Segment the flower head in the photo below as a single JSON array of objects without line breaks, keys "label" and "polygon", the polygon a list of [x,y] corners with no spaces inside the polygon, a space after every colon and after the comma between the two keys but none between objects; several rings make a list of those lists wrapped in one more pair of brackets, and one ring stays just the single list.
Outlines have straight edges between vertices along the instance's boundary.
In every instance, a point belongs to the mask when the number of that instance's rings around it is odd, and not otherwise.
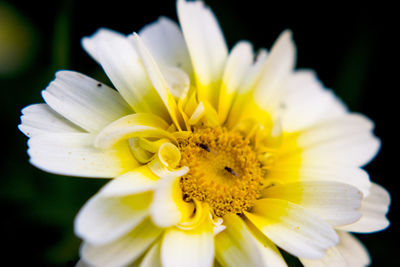
[{"label": "flower head", "polygon": [[385,216],[391,199],[385,189],[370,182],[368,175],[361,167],[370,161],[378,151],[381,142],[373,135],[373,123],[363,115],[350,113],[341,101],[317,79],[314,72],[307,70],[295,70],[295,48],[290,31],[284,31],[269,52],[264,49],[254,56],[250,42],[241,41],[229,52],[216,19],[211,10],[202,3],[178,0],[178,16],[182,30],[170,19],[162,18],[128,37],[107,29],[101,29],[92,36],[83,39],[83,47],[103,68],[117,90],[76,72],[60,71],[42,94],[46,104],[35,104],[24,109],[20,129],[30,138],[28,151],[33,165],[50,172],[74,176],[114,178],[84,205],[75,221],[75,232],[83,241],[81,256],[83,262],[95,266],[124,266],[133,263],[142,266],[211,266],[215,263],[225,266],[286,266],[278,247],[299,258],[305,266],[327,262],[342,266],[364,266],[370,262],[366,249],[348,232],[371,232],[381,230],[389,225]]}]

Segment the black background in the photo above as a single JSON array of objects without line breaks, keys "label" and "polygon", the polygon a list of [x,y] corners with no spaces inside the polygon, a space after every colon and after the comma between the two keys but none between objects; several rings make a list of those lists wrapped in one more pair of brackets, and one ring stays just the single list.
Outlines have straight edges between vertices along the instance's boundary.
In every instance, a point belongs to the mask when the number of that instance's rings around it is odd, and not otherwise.
[{"label": "black background", "polygon": [[[40,92],[53,79],[55,71],[62,69],[75,70],[107,82],[101,70],[80,46],[80,39],[95,32],[100,27],[109,28],[128,34],[157,19],[161,14],[176,20],[175,1],[125,1],[115,0],[104,3],[97,1],[63,1],[57,2],[31,1],[8,1],[35,29],[36,46],[33,59],[27,67],[18,74],[0,77],[0,88],[2,92],[1,118],[2,128],[0,198],[1,221],[0,234],[3,245],[1,261],[9,261],[17,265],[23,264],[47,266],[72,266],[78,258],[79,241],[73,234],[73,224],[74,216],[85,201],[104,184],[104,180],[74,178],[47,174],[30,166],[26,152],[26,139],[18,130],[20,109],[29,104],[41,102]],[[382,148],[375,160],[366,167],[374,181],[386,187],[391,193],[393,202],[389,216],[392,225],[383,232],[366,235],[357,235],[369,249],[374,266],[393,266],[400,260],[396,258],[399,247],[397,240],[398,233],[396,213],[398,209],[396,192],[399,178],[399,141],[398,132],[399,118],[397,94],[398,89],[398,62],[397,21],[394,7],[380,3],[357,5],[342,4],[337,2],[314,4],[275,2],[218,0],[206,2],[214,11],[219,20],[230,48],[238,41],[244,39],[251,41],[256,50],[262,47],[269,48],[283,29],[292,29],[298,50],[297,67],[315,69],[326,87],[331,88],[347,103],[352,111],[364,113],[377,123],[375,133],[382,141]]]}]

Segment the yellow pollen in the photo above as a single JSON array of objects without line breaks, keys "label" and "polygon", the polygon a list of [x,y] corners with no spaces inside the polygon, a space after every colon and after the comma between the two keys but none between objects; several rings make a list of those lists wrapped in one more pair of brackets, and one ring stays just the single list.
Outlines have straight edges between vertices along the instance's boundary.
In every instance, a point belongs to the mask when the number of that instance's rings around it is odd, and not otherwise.
[{"label": "yellow pollen", "polygon": [[237,132],[228,131],[224,128],[216,127],[214,128],[196,128],[188,138],[178,140],[181,157],[180,165],[189,167],[189,172],[181,178],[180,184],[183,192],[184,200],[189,201],[196,200],[208,203],[217,216],[222,216],[228,213],[241,213],[250,209],[259,197],[263,182],[264,172],[255,152],[247,139],[245,139]]}]

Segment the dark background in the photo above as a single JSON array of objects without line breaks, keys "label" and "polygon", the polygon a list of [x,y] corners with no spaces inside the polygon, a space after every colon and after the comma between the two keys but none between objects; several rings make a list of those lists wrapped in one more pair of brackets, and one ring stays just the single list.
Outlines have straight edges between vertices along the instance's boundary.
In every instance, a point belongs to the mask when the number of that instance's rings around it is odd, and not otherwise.
[{"label": "dark background", "polygon": [[[18,40],[26,56],[18,68],[0,74],[0,87],[2,94],[1,115],[2,135],[1,151],[0,204],[1,218],[0,237],[4,246],[0,263],[12,261],[13,265],[72,266],[77,261],[80,241],[73,235],[73,220],[81,205],[104,184],[106,180],[72,178],[44,173],[29,164],[26,152],[26,138],[17,129],[21,108],[32,103],[42,102],[40,93],[54,77],[54,73],[60,69],[76,70],[103,81],[107,80],[100,68],[81,48],[80,39],[95,32],[100,27],[107,27],[128,34],[155,20],[162,14],[176,20],[175,1],[128,1],[113,0],[103,4],[98,1],[61,1],[57,2],[33,1],[0,1],[0,27],[2,22],[1,9],[7,10],[15,16],[18,26],[13,31],[26,37]],[[357,235],[369,249],[374,266],[392,266],[399,261],[396,257],[399,249],[396,212],[398,212],[397,193],[399,157],[398,116],[398,62],[397,21],[393,7],[382,3],[354,6],[335,2],[315,5],[300,3],[296,4],[269,2],[262,5],[260,1],[249,0],[237,2],[227,0],[207,1],[217,15],[230,48],[239,40],[246,39],[253,43],[255,50],[265,46],[268,50],[281,31],[288,28],[292,29],[298,50],[298,68],[314,68],[327,88],[332,88],[347,103],[352,111],[364,113],[376,122],[376,135],[382,139],[382,148],[376,159],[366,167],[374,181],[386,187],[391,193],[393,202],[389,216],[392,225],[383,232],[367,235]]]}]

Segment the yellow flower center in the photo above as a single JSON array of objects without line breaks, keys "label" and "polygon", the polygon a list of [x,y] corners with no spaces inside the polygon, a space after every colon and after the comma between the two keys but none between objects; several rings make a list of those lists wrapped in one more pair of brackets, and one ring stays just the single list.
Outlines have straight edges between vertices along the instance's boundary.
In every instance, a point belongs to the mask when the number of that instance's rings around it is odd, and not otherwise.
[{"label": "yellow flower center", "polygon": [[264,172],[258,159],[248,140],[243,138],[240,134],[236,132],[228,131],[223,128],[218,127],[214,128],[196,128],[188,138],[178,140],[182,158],[181,159],[180,166],[189,166],[189,172],[181,178],[180,185],[182,189],[185,202],[188,201],[196,200],[208,203],[217,216],[222,216],[228,213],[241,213],[250,209],[259,197],[264,178]]}]

